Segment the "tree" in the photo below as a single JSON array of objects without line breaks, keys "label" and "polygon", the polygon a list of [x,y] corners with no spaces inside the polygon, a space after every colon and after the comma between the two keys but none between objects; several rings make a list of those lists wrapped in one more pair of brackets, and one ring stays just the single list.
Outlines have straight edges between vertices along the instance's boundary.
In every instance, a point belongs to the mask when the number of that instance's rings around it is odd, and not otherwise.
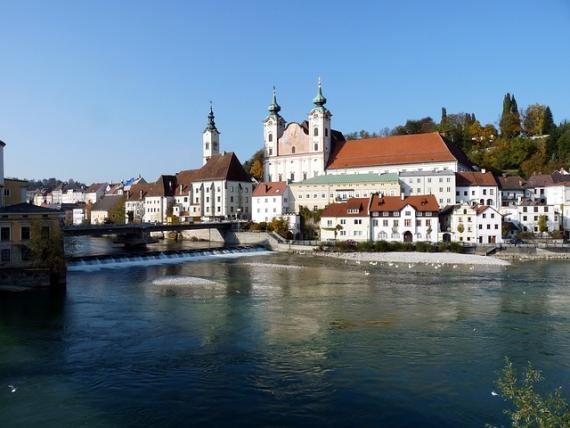
[{"label": "tree", "polygon": [[[125,199],[123,196],[108,212],[108,218],[112,223],[117,224],[124,224],[126,215],[125,210]],[[172,216],[172,211],[173,209],[171,204],[167,208],[167,216]]]},{"label": "tree", "polygon": [[272,230],[279,234],[281,236],[287,239],[287,235],[289,231],[287,219],[282,217],[275,217],[271,222],[270,226]]},{"label": "tree", "polygon": [[264,156],[264,149],[262,148],[255,152],[250,159],[243,164],[245,171],[249,173],[253,177],[259,181],[263,181],[264,175],[264,168],[263,164]]},{"label": "tree", "polygon": [[514,409],[508,409],[503,412],[510,417],[513,427],[536,427],[545,428],[566,427],[570,426],[570,413],[568,405],[562,394],[561,388],[557,388],[554,392],[543,397],[535,391],[535,386],[544,379],[541,372],[535,368],[529,363],[523,377],[519,379],[511,361],[506,357],[505,365],[497,382],[498,394],[506,401],[510,401]]},{"label": "tree", "polygon": [[547,221],[547,217],[544,215],[540,215],[538,219],[538,224],[539,232],[543,233],[548,231]]},{"label": "tree", "polygon": [[512,138],[518,136],[521,131],[520,117],[516,100],[514,96],[507,93],[504,98],[503,103],[503,109],[500,121],[501,136],[508,138]]},{"label": "tree", "polygon": [[39,220],[34,220],[31,225],[29,247],[34,265],[38,267],[48,269],[51,282],[57,284],[61,275],[64,275],[66,271],[63,237],[60,226],[56,222],[47,223],[43,223]]},{"label": "tree", "polygon": [[425,117],[418,120],[407,120],[404,126],[398,126],[392,131],[392,135],[406,135],[426,133],[434,132],[437,130],[437,126],[431,117]]},{"label": "tree", "polygon": [[[540,104],[532,104],[525,109],[523,113],[523,126],[525,135],[530,136],[539,136],[545,134],[545,127],[546,111],[548,107]],[[550,120],[552,118],[550,112]]]},{"label": "tree", "polygon": [[553,131],[556,126],[555,125],[550,107],[548,106],[547,105],[544,113],[544,117],[542,133],[545,135],[550,135]]}]

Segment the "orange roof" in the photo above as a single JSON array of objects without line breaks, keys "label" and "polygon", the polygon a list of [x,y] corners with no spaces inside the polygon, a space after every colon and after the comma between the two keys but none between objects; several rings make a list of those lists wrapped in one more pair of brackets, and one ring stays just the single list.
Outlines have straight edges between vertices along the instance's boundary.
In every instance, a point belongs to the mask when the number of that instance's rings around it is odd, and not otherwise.
[{"label": "orange roof", "polygon": [[417,134],[343,141],[336,144],[329,160],[328,169],[337,169],[351,167],[400,164],[421,163],[425,162],[458,161],[465,163],[464,156],[459,156],[457,149],[449,146],[438,132],[433,133]]},{"label": "orange roof", "polygon": [[434,195],[419,195],[409,196],[402,198],[398,196],[381,196],[375,193],[372,197],[372,202],[370,208],[370,212],[398,211],[402,210],[406,205],[410,205],[415,208],[416,211],[429,212],[435,212],[439,211],[439,206]]},{"label": "orange roof", "polygon": [[[352,198],[342,203],[335,203],[331,204],[325,208],[320,217],[368,217],[369,215],[368,209],[369,199],[367,198]],[[348,212],[354,210],[356,212]]]},{"label": "orange roof", "polygon": [[287,188],[287,182],[282,181],[280,182],[263,182],[258,184],[254,191],[252,196],[256,197],[267,196],[280,196],[284,194]]},{"label": "orange roof", "polygon": [[456,172],[456,186],[498,186],[497,182],[495,178],[492,173],[488,172]]}]

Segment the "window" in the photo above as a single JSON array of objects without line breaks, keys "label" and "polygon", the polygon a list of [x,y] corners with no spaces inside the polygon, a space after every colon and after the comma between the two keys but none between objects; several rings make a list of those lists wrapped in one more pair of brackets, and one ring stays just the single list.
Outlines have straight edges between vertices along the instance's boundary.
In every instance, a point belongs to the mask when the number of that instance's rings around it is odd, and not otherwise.
[{"label": "window", "polygon": [[332,220],[327,220],[327,226],[330,226],[328,227],[332,226]]},{"label": "window", "polygon": [[399,226],[399,222],[396,218],[394,221],[393,219],[393,225],[394,227],[398,227]]},{"label": "window", "polygon": [[317,151],[318,151],[318,143],[315,143],[314,146],[314,150]]},{"label": "window", "polygon": [[271,142],[273,141],[273,138],[272,133],[269,133],[268,136],[268,141]]},{"label": "window", "polygon": [[294,181],[295,180],[295,176],[294,173],[291,173],[290,176],[291,181]]},{"label": "window", "polygon": [[411,211],[405,211],[405,215],[408,216],[410,216],[411,215]]},{"label": "window", "polygon": [[389,223],[388,225],[388,221],[387,219],[383,219],[383,225],[384,227],[388,227]]},{"label": "window", "polygon": [[307,174],[305,171],[303,174],[303,180],[306,180],[307,178]]},{"label": "window", "polygon": [[11,193],[11,190],[9,188],[5,188],[4,191],[4,196],[6,197],[10,197]]},{"label": "window", "polygon": [[208,150],[209,150],[209,144],[207,141],[205,144],[205,149]]},{"label": "window", "polygon": [[230,196],[230,202],[234,203],[232,202],[234,202],[234,197],[232,196]]},{"label": "window", "polygon": [[416,227],[420,227],[421,225],[421,221],[420,219],[416,219]]},{"label": "window", "polygon": [[22,226],[21,229],[21,240],[24,241],[30,240],[30,227],[28,226]]},{"label": "window", "polygon": [[378,221],[379,220],[375,219],[373,221],[373,226],[378,226]]},{"label": "window", "polygon": [[0,228],[0,241],[9,241],[10,239],[10,227],[5,226]]},{"label": "window", "polygon": [[295,146],[292,146],[291,151],[292,154],[295,154],[296,153],[296,149]]},{"label": "window", "polygon": [[325,128],[325,136],[328,137],[328,128]]},{"label": "window", "polygon": [[345,225],[346,223],[346,219],[341,219],[340,222],[341,225]]},{"label": "window", "polygon": [[316,128],[315,126],[313,134],[315,137],[319,135],[318,130],[317,126]]},{"label": "window", "polygon": [[359,225],[362,224],[362,219],[354,219],[354,223],[355,225]]},{"label": "window", "polygon": [[268,151],[268,155],[271,156],[272,156],[272,148],[269,148]]},{"label": "window", "polygon": [[11,253],[10,249],[2,249],[0,253],[1,261],[2,262],[10,262],[11,260]]},{"label": "window", "polygon": [[404,226],[407,227],[411,227],[411,219],[405,219],[404,222]]}]

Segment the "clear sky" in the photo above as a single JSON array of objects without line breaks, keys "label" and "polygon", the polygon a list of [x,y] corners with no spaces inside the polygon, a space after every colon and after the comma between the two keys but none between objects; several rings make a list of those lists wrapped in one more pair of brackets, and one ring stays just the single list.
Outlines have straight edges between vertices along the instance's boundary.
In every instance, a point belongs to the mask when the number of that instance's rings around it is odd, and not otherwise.
[{"label": "clear sky", "polygon": [[570,0],[488,0],[252,1],[56,1],[0,0],[0,139],[5,141],[5,175],[26,178],[59,177],[90,181],[118,180],[141,173],[148,181],[160,175],[201,165],[201,134],[205,126],[209,100],[213,101],[223,151],[235,151],[243,162],[262,145],[262,120],[267,112],[272,86],[276,85],[285,120],[302,122],[310,108],[319,75],[333,116],[333,128],[346,132],[364,129],[373,131],[403,123],[406,119],[431,116],[438,120],[442,105],[450,112],[474,112],[481,121],[497,123],[504,93],[515,93],[520,108],[537,101],[551,106],[556,122],[570,118]]}]

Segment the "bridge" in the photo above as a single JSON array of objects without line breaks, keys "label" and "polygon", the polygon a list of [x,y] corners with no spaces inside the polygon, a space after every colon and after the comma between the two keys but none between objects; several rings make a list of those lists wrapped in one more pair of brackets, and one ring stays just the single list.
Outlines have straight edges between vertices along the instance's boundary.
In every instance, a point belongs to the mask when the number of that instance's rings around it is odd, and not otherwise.
[{"label": "bridge", "polygon": [[239,225],[246,222],[242,221],[226,221],[222,222],[211,222],[193,223],[171,224],[146,223],[134,224],[111,224],[66,226],[63,229],[64,236],[93,236],[114,235],[118,236],[125,245],[143,245],[152,241],[150,238],[150,232],[181,232],[187,230],[210,229],[216,229],[222,234],[228,231],[239,229]]}]

